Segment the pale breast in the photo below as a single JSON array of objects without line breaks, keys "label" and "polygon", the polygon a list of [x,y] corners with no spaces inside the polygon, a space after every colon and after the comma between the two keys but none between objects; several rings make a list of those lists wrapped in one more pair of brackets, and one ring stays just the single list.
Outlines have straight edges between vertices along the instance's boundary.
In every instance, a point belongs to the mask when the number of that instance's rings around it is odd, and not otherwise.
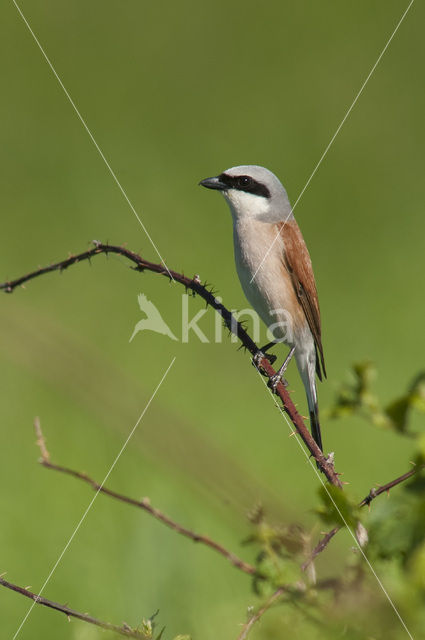
[{"label": "pale breast", "polygon": [[[248,300],[268,327],[277,323],[281,323],[282,327],[278,327],[274,332],[276,337],[285,338],[286,344],[292,344],[294,332],[299,325],[305,323],[305,319],[294,291],[291,279],[284,265],[282,258],[284,249],[282,239],[279,235],[276,239],[276,225],[252,219],[248,221],[237,220],[234,224],[234,246],[236,267],[243,290]],[[251,281],[255,273],[255,279]]]}]

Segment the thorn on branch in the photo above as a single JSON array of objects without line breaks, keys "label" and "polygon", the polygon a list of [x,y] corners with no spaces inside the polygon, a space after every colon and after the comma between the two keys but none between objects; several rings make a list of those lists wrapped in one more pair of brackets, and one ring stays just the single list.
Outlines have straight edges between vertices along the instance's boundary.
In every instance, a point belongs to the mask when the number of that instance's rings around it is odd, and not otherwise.
[{"label": "thorn on branch", "polygon": [[[209,283],[199,284],[195,279],[191,280],[182,274],[168,271],[162,264],[151,263],[128,249],[93,240],[94,248],[83,252],[68,259],[34,271],[15,280],[0,284],[0,289],[10,293],[18,286],[32,279],[53,271],[60,271],[72,265],[104,252],[107,257],[109,253],[121,255],[134,264],[137,271],[147,270],[160,275],[164,275],[186,287],[193,289],[205,300],[206,304],[212,305],[222,316],[230,332],[237,336],[245,348],[254,356],[258,351],[258,347],[241,324],[235,321],[231,313],[222,303],[218,304],[213,298],[213,293],[208,291]],[[315,459],[319,467],[324,473],[330,483],[341,488],[341,483],[335,471],[333,464],[327,462],[319,448],[313,439],[306,425],[292,401],[288,392],[283,385],[279,384],[276,390],[285,411],[311,454]],[[268,359],[262,358],[261,367],[267,377],[272,378],[276,373]]]},{"label": "thorn on branch", "polygon": [[124,625],[120,627],[104,621],[94,618],[86,613],[82,613],[69,608],[67,604],[63,605],[31,592],[28,588],[24,588],[5,580],[0,575],[0,585],[21,595],[30,599],[35,603],[60,612],[66,615],[69,621],[73,617],[85,622],[127,637],[136,638],[140,640],[149,640],[149,636],[141,632],[130,628],[126,629]]},{"label": "thorn on branch", "polygon": [[241,559],[232,552],[228,550],[219,543],[207,536],[199,534],[187,528],[170,518],[170,517],[151,505],[150,499],[146,497],[139,501],[122,494],[116,492],[97,482],[85,473],[52,463],[50,459],[50,455],[46,448],[44,436],[41,429],[40,421],[37,417],[34,422],[34,426],[37,436],[37,443],[40,449],[42,455],[41,462],[46,468],[66,474],[78,479],[88,484],[96,491],[104,494],[115,499],[143,510],[176,532],[194,541],[202,544],[217,552],[224,557],[236,568],[249,575],[254,576],[258,579],[264,579],[264,575],[254,566]]},{"label": "thorn on branch", "polygon": [[370,491],[368,495],[360,502],[359,506],[362,507],[366,505],[370,506],[371,502],[380,495],[385,492],[389,497],[389,491],[394,487],[404,482],[424,469],[425,469],[425,463],[415,466],[415,468],[393,480],[385,484],[378,487],[377,489],[373,487]]}]

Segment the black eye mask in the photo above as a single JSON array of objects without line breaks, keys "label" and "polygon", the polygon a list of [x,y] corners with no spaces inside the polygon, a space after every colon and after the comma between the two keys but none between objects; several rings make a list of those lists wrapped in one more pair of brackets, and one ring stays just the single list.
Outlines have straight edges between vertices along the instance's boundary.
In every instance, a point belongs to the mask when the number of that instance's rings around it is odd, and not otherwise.
[{"label": "black eye mask", "polygon": [[265,185],[255,180],[250,176],[245,175],[239,176],[231,176],[223,172],[219,177],[220,182],[224,183],[229,188],[243,191],[267,198],[270,198],[270,192]]}]

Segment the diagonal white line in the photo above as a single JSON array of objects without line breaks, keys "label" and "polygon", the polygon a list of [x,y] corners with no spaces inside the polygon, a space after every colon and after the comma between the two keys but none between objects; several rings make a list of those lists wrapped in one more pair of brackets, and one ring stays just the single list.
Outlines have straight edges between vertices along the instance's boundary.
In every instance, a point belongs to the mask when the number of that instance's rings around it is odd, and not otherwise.
[{"label": "diagonal white line", "polygon": [[[162,377],[152,394],[150,398],[124,443],[109,469],[102,482],[83,514],[75,528],[44,582],[36,598],[41,596],[44,590],[69,547],[93,505],[97,497],[125,449],[141,421],[175,361],[176,357],[174,357]],[[31,613],[33,608],[37,603],[37,599],[35,599],[19,626],[14,635],[12,640],[16,639],[20,631]]]},{"label": "diagonal white line", "polygon": [[367,84],[390,44],[410,9],[413,4],[414,0],[411,0],[381,52],[366,78],[348,110],[343,118],[308,179],[296,200],[295,203],[290,212],[283,222],[282,227],[276,235],[267,251],[251,279],[250,284],[252,283],[263,264],[280,235],[281,231],[290,217],[320,166],[325,157],[347,119],[357,102]]},{"label": "diagonal white line", "polygon": [[59,76],[23,13],[15,0],[12,1],[29,31],[41,52],[51,70],[83,126],[114,180],[129,206],[139,223],[171,279],[174,280],[172,275],[153,240],[126,193],[100,147],[96,141],[92,133]]},{"label": "diagonal white line", "polygon": [[383,592],[408,635],[411,640],[415,640],[414,639],[394,603],[383,584],[363,550],[354,533],[348,524],[334,499],[329,491],[318,470],[310,457],[307,453],[297,435],[297,433],[293,428],[286,415],[281,409],[272,392],[257,367],[257,371],[261,380],[269,392],[276,406],[281,414],[284,418],[291,432],[291,435],[295,435],[295,439],[323,487],[326,493],[345,526],[349,532],[370,570],[374,576]]}]

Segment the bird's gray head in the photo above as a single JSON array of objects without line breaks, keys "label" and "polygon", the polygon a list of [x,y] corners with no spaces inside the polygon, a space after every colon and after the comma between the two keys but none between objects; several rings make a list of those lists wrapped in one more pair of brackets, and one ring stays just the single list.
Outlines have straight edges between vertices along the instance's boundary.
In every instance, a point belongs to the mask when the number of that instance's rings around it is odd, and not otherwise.
[{"label": "bird's gray head", "polygon": [[292,218],[292,211],[286,191],[277,177],[270,171],[263,167],[255,165],[241,165],[226,170],[218,176],[204,179],[199,184],[205,187],[221,191],[229,204],[234,220],[250,218],[270,222],[276,222]]}]

